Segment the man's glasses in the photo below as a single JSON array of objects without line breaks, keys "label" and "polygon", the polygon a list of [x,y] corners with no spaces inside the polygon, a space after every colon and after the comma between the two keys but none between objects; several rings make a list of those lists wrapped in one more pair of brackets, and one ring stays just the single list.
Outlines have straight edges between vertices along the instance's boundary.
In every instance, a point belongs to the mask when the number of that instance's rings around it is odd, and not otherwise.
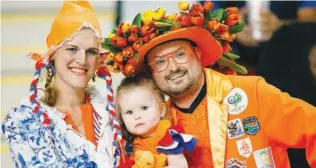
[{"label": "man's glasses", "polygon": [[149,64],[154,71],[161,72],[167,69],[167,68],[169,64],[169,58],[171,58],[178,64],[184,64],[190,61],[191,57],[191,52],[187,50],[183,49],[180,49],[176,51],[165,55],[163,56],[158,56],[154,58],[154,60],[149,63]]}]

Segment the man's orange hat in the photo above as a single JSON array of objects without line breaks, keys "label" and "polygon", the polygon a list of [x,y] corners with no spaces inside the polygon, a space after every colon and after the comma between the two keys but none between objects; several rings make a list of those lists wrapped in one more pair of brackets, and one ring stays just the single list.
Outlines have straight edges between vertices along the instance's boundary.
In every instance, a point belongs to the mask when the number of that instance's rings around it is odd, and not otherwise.
[{"label": "man's orange hat", "polygon": [[246,69],[232,61],[239,57],[237,55],[230,53],[231,49],[229,43],[235,39],[237,33],[243,30],[244,24],[239,21],[240,17],[238,13],[238,8],[230,8],[213,10],[213,5],[209,0],[202,5],[198,3],[191,6],[186,3],[180,2],[179,7],[182,11],[178,13],[165,16],[166,11],[160,8],[154,11],[150,10],[138,14],[134,19],[132,24],[126,23],[121,23],[118,28],[114,29],[103,42],[103,46],[112,52],[108,57],[107,62],[108,68],[115,72],[122,72],[127,76],[132,76],[136,73],[144,70],[145,64],[144,62],[146,54],[153,48],[158,45],[171,40],[184,39],[194,42],[201,49],[201,64],[205,67],[217,64],[221,66],[228,67],[241,73],[246,73]]},{"label": "man's orange hat", "polygon": [[206,29],[196,26],[192,27],[184,28],[164,34],[153,39],[149,42],[143,45],[143,46],[139,51],[139,56],[136,68],[137,68],[137,72],[143,70],[144,66],[144,59],[147,53],[153,48],[163,43],[168,41],[180,39],[184,39],[189,40],[193,42],[200,48],[201,52],[201,60],[200,60],[203,67],[205,67],[211,65],[219,59],[222,53],[222,48],[220,44]]}]

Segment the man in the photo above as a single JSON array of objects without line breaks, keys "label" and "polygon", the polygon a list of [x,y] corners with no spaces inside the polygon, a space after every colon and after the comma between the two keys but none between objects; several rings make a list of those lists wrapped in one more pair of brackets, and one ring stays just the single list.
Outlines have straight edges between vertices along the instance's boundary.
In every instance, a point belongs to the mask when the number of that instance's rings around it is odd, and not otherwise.
[{"label": "man", "polygon": [[[186,154],[190,167],[232,167],[236,165],[240,167],[290,167],[287,155],[286,148],[307,148],[307,159],[312,167],[316,166],[316,128],[314,123],[316,119],[316,110],[313,106],[298,99],[293,98],[267,83],[260,77],[226,76],[209,69],[203,69],[201,60],[206,60],[214,63],[220,55],[214,56],[214,53],[220,54],[221,48],[210,33],[201,27],[189,27],[170,32],[155,38],[141,48],[138,68],[142,67],[142,63],[147,64],[147,69],[163,92],[170,96],[170,104],[172,123],[182,125],[187,133],[195,136],[199,141],[193,152]],[[207,52],[213,52],[212,56],[205,59]]]},{"label": "man", "polygon": [[[263,78],[259,77],[227,76],[206,68],[217,63],[221,66],[233,67],[231,62],[223,62],[224,58],[234,56],[229,53],[229,44],[234,38],[235,33],[242,29],[238,21],[237,7],[211,12],[212,5],[209,1],[202,6],[194,5],[190,8],[187,4],[179,4],[179,8],[183,11],[188,10],[188,13],[182,12],[179,17],[174,16],[176,23],[164,19],[165,11],[160,9],[143,13],[135,18],[132,26],[123,23],[113,32],[117,33],[103,43],[114,53],[108,60],[109,69],[116,71],[122,70],[124,74],[131,75],[134,71],[139,72],[146,70],[153,78],[161,90],[170,96],[170,114],[172,123],[182,125],[186,133],[194,136],[199,140],[192,153],[185,153],[189,167],[200,168],[210,167],[221,168],[226,167],[230,168],[234,167],[267,168],[280,167],[285,168],[290,167],[287,155],[287,148],[306,148],[308,162],[312,167],[316,167],[316,128],[314,123],[316,119],[316,108],[301,100],[293,98],[265,82]],[[136,20],[142,17],[142,22]]]}]

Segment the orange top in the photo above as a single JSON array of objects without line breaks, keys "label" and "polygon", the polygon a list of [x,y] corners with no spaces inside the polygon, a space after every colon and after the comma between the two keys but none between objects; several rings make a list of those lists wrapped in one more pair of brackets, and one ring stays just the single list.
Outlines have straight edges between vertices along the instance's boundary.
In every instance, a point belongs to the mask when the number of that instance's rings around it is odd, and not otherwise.
[{"label": "orange top", "polygon": [[[95,138],[95,134],[93,126],[93,108],[91,104],[89,103],[87,103],[80,106],[80,107],[82,114],[82,120],[84,128],[85,134],[86,139],[92,142],[93,144],[97,146],[96,140]],[[79,132],[77,127],[72,119],[69,114],[70,113],[66,113],[65,112],[66,116],[64,119],[64,121],[68,124],[72,126],[72,128]]]},{"label": "orange top", "polygon": [[167,120],[161,120],[159,123],[153,136],[147,138],[135,137],[134,144],[134,151],[141,150],[145,151],[149,151],[155,154],[160,154],[156,149],[156,147],[159,141],[165,134],[167,130],[171,125],[171,122]]},{"label": "orange top", "polygon": [[[209,124],[208,128],[212,154],[213,167],[232,167],[237,165],[240,167],[249,167],[253,168],[258,167],[277,167],[288,168],[290,167],[287,154],[287,148],[306,148],[306,153],[307,159],[311,167],[316,167],[316,129],[315,125],[316,117],[316,108],[298,99],[290,97],[287,93],[283,93],[278,89],[266,83],[263,78],[259,77],[226,76],[205,68],[207,92],[207,108],[198,110],[199,114],[206,111]],[[174,107],[171,106],[172,123],[177,125],[179,114]],[[195,125],[190,125],[192,121],[188,121],[188,126],[183,125],[184,128],[189,130],[197,127],[201,130],[205,129],[199,119],[199,123]],[[196,159],[199,161],[201,157]],[[198,141],[201,139],[197,137]]]},{"label": "orange top", "polygon": [[208,125],[207,112],[207,106],[206,95],[201,102],[196,108],[193,112],[192,114],[180,112],[177,108],[177,121],[179,125],[183,126],[185,133],[192,135],[196,138],[198,139],[197,144],[195,148],[191,153],[187,152],[184,152],[185,155],[187,159],[189,167],[200,168],[211,168],[213,167],[210,141]]}]

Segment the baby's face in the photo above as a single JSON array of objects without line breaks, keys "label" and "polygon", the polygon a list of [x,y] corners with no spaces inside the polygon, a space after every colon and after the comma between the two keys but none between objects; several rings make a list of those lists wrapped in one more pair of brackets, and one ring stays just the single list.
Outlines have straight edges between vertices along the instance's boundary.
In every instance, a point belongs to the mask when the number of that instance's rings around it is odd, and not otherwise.
[{"label": "baby's face", "polygon": [[154,132],[161,118],[164,114],[165,109],[162,104],[158,99],[158,98],[150,88],[146,87],[134,87],[134,88],[122,90],[121,94],[118,99],[119,105],[121,110],[122,118],[128,131],[129,132],[134,135],[145,137],[151,136]]}]

